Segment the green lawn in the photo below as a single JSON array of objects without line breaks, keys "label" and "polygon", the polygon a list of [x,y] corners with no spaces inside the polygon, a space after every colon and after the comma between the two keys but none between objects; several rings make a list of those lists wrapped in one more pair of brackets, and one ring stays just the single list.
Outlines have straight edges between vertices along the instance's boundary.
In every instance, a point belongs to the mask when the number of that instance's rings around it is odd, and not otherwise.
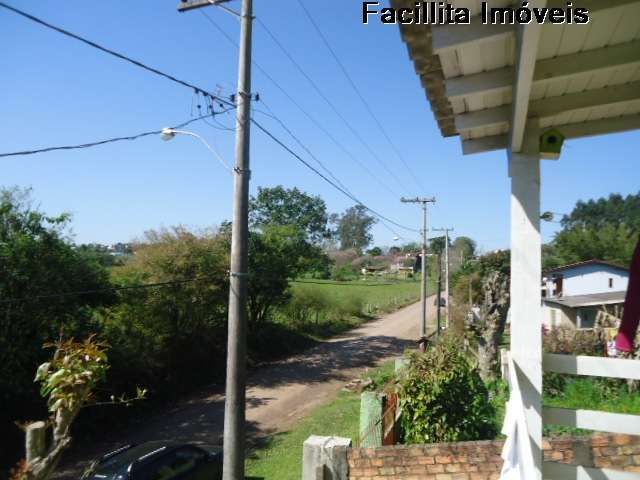
[{"label": "green lawn", "polygon": [[[338,304],[348,298],[356,297],[362,300],[364,306],[372,312],[379,311],[386,311],[415,302],[420,299],[420,284],[419,280],[393,281],[381,279],[377,280],[358,280],[346,282],[338,282],[327,280],[301,280],[293,283],[292,288],[294,293],[312,290],[319,291]],[[430,288],[432,292],[436,288]]]},{"label": "green lawn", "polygon": [[[246,464],[247,468],[247,476],[262,478],[266,480],[297,480],[301,479],[302,457],[302,447],[305,440],[311,435],[328,436],[338,436],[350,438],[355,442],[359,439],[360,394],[341,392],[339,396],[329,403],[316,409],[306,418],[301,421],[290,431],[274,435],[267,444],[256,449],[249,457]],[[377,389],[381,388],[389,381],[393,374],[395,366],[395,360],[385,362],[379,368],[372,369],[362,375],[362,379],[371,379]]]},{"label": "green lawn", "polygon": [[302,279],[291,282],[291,298],[286,305],[277,308],[274,312],[273,318],[279,324],[291,330],[316,340],[326,339],[356,327],[365,322],[418,301],[420,297],[420,282],[416,280],[390,280],[382,278],[341,282],[328,280]]},{"label": "green lawn", "polygon": [[352,393],[341,393],[338,398],[328,404],[318,408],[308,417],[295,426],[291,431],[274,435],[266,446],[254,451],[246,462],[248,476],[263,478],[267,480],[300,480],[302,472],[302,449],[303,443],[310,435],[333,436],[347,437],[356,440],[358,435],[360,399],[359,395]]}]

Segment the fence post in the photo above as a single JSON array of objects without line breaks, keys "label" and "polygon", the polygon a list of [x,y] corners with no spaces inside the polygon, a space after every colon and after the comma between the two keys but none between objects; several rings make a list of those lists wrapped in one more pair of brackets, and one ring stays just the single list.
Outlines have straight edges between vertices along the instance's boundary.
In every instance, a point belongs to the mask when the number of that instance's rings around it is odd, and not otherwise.
[{"label": "fence post", "polygon": [[362,392],[361,396],[360,415],[360,440],[358,446],[363,447],[378,447],[382,445],[382,418],[384,406],[384,395],[376,392]]},{"label": "fence post", "polygon": [[509,351],[505,348],[501,348],[500,351],[501,376],[502,380],[508,382],[509,376],[508,366],[509,358]]},{"label": "fence post", "polygon": [[43,458],[46,452],[46,423],[42,421],[38,421],[27,425],[25,430],[26,436],[26,460],[28,464],[39,458]]},{"label": "fence post", "polygon": [[302,480],[348,480],[349,469],[347,456],[348,450],[351,446],[351,439],[339,437],[310,436],[303,444],[303,465]]}]

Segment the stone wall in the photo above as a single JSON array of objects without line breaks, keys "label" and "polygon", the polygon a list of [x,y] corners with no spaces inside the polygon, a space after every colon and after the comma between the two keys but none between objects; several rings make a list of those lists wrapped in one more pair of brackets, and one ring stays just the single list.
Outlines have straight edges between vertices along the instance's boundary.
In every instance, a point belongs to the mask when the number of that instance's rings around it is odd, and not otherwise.
[{"label": "stone wall", "polygon": [[[350,449],[348,454],[349,480],[489,480],[498,479],[502,464],[501,454],[503,441],[482,441],[477,442],[445,443],[441,444],[396,446]],[[624,435],[609,435],[592,437],[574,438],[565,437],[544,441],[544,460],[621,470],[640,473],[640,437]]]}]

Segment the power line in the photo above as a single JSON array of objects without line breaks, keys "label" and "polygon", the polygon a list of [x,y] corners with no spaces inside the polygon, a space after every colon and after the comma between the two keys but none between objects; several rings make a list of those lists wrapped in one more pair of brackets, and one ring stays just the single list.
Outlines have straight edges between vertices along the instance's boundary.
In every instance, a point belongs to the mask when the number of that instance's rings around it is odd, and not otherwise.
[{"label": "power line", "polygon": [[[68,150],[83,149],[123,141],[130,141],[139,139],[145,137],[159,135],[162,133],[162,128],[161,130],[157,130],[145,132],[131,136],[118,137],[82,144],[75,145],[48,147],[39,149],[5,153],[0,153],[0,158],[15,156],[23,156],[62,150]],[[170,128],[174,129],[179,129],[201,120],[214,116],[215,115],[206,115],[194,118]]]},{"label": "power line", "polygon": [[[364,206],[346,186],[328,169],[324,165],[313,153],[312,151],[301,142],[279,118],[274,115],[258,110],[254,110],[265,115],[277,121],[289,134],[298,144],[302,148],[318,163],[337,184],[342,187],[341,192],[345,194],[356,203]],[[396,236],[400,236],[397,232],[391,228],[381,219],[381,224]],[[271,111],[267,105],[266,105],[262,99],[262,103]],[[314,172],[318,173],[315,169]]]},{"label": "power line", "polygon": [[404,165],[410,176],[419,188],[426,190],[407,162],[395,144],[392,140],[380,121],[373,111],[370,105],[361,93],[351,76],[324,34],[313,17],[305,6],[302,0],[296,0],[305,13],[310,22],[313,26],[341,70],[344,75],[370,115],[385,138],[394,151],[396,155]]},{"label": "power line", "polygon": [[233,103],[227,100],[221,98],[208,92],[204,89],[147,65],[139,61],[89,40],[71,32],[51,24],[41,19],[0,1],[0,6],[30,20],[50,29],[81,42],[91,47],[130,63],[134,65],[157,75],[165,78],[173,82],[209,96],[231,107],[236,107]]},{"label": "power line", "polygon": [[267,33],[279,48],[305,78],[316,92],[342,121],[345,125],[367,150],[372,156],[403,189],[404,187],[402,181],[398,178],[392,170],[385,164],[371,147],[362,137],[345,117],[340,112],[334,104],[322,91],[311,77],[304,70],[266,25],[258,17],[256,20]]},{"label": "power line", "polygon": [[284,122],[277,117],[274,113],[272,109],[261,98],[261,102],[269,112],[269,113],[255,109],[253,110],[257,112],[267,116],[273,119],[278,122],[281,126],[296,142],[300,147],[304,149],[329,176],[348,192],[353,195],[349,189],[324,165],[324,163],[315,156],[284,123]]},{"label": "power line", "polygon": [[219,280],[227,277],[216,275],[218,276],[204,276],[187,279],[136,285],[120,286],[89,290],[57,293],[45,295],[41,295],[30,297],[7,299],[0,300],[0,304],[15,303],[37,300],[47,299],[62,298],[73,296],[80,296],[91,295],[100,293],[157,288],[165,287],[190,283],[209,280]]},{"label": "power line", "polygon": [[[399,196],[388,184],[382,180],[369,169],[366,164],[359,159],[350,151],[313,116],[293,98],[285,88],[269,74],[267,70],[254,60],[251,62],[285,97],[323,133],[346,155],[362,169],[383,188],[394,197]],[[229,43],[238,48],[237,42],[223,29],[204,11],[200,9],[200,12],[208,21]]]},{"label": "power line", "polygon": [[[300,162],[304,164],[307,168],[311,170],[336,189],[380,219],[402,229],[419,234],[419,230],[408,227],[398,223],[386,217],[369,207],[361,201],[354,197],[311,165],[289,147],[280,140],[273,134],[254,119],[252,117],[251,122],[264,133]],[[390,229],[394,234],[398,236],[396,232]]]}]

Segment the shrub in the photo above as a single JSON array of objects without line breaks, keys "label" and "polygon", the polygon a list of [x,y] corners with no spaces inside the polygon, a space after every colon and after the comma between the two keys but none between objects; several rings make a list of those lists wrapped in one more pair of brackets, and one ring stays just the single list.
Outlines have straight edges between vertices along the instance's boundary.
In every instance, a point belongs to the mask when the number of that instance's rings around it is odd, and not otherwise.
[{"label": "shrub", "polygon": [[[605,347],[604,343],[597,332],[588,330],[578,330],[562,327],[564,328],[553,328],[546,333],[543,338],[543,345],[544,351],[548,353],[577,355],[598,356],[603,356],[605,352]],[[562,395],[568,384],[574,377],[566,375],[548,372],[543,374],[543,391],[545,394],[553,397]]]},{"label": "shrub", "polygon": [[354,294],[350,294],[337,300],[333,308],[333,314],[339,318],[352,317],[356,317],[362,315],[363,311],[364,303],[362,296]]},{"label": "shrub", "polygon": [[495,411],[490,401],[488,389],[482,381],[477,368],[470,363],[462,347],[462,339],[449,334],[423,354],[413,354],[407,374],[400,383],[400,394],[402,405],[402,423],[405,443],[425,443],[452,442],[491,439],[495,437],[496,431],[494,420]]},{"label": "shrub", "polygon": [[579,355],[598,356],[603,356],[605,352],[605,347],[604,343],[597,332],[590,330],[578,330],[567,328],[552,328],[544,337],[543,342],[545,352],[549,353]]},{"label": "shrub", "polygon": [[359,274],[350,264],[345,264],[341,266],[336,266],[332,269],[331,274],[331,279],[338,281],[347,281],[352,280],[357,278]]},{"label": "shrub", "polygon": [[293,324],[302,326],[310,322],[318,324],[321,316],[325,316],[330,305],[331,301],[326,292],[316,288],[301,288],[295,290],[290,301],[282,308],[282,312],[286,319]]}]

